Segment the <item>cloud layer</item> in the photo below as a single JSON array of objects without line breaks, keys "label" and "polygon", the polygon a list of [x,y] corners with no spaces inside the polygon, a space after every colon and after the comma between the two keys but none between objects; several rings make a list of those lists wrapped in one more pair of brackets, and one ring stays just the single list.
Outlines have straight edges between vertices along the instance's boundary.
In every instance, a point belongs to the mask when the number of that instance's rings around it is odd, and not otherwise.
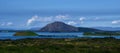
[{"label": "cloud layer", "polygon": [[72,25],[76,25],[77,23],[74,21],[70,21],[66,24]]},{"label": "cloud layer", "polygon": [[36,15],[29,17],[26,19],[25,18],[23,22],[23,20],[19,20],[15,22],[16,21],[8,20],[4,20],[6,21],[1,20],[0,25],[0,26],[4,27],[5,26],[9,26],[22,27],[20,26],[25,27],[42,27],[49,23],[56,21],[61,21],[66,23],[67,24],[75,26],[86,26],[84,27],[89,26],[118,26],[120,24],[120,20],[118,16],[118,18],[112,18],[114,17],[109,18],[103,17],[98,17],[94,16],[90,17],[86,16],[77,16],[63,15],[49,16],[41,16]]},{"label": "cloud layer", "polygon": [[29,26],[36,23],[37,22],[43,22],[41,23],[46,22],[61,21],[64,21],[69,19],[70,17],[67,15],[60,15],[54,16],[42,17],[36,15],[32,17],[33,18],[28,19],[27,24],[27,26]]},{"label": "cloud layer", "polygon": [[1,26],[12,26],[14,24],[11,22],[2,22],[4,23],[0,23]]},{"label": "cloud layer", "polygon": [[120,24],[120,20],[115,20],[111,22],[113,23],[111,24]]}]

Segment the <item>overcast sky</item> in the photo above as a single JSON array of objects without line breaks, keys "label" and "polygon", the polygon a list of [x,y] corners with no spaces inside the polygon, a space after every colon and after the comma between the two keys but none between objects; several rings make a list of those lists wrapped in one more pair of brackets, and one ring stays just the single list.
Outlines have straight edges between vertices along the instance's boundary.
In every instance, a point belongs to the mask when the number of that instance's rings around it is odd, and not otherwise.
[{"label": "overcast sky", "polygon": [[100,27],[98,26],[105,27],[120,27],[120,0],[0,0],[0,28],[23,28],[38,27],[42,27],[49,23],[56,21],[61,21],[74,26],[91,27]]}]

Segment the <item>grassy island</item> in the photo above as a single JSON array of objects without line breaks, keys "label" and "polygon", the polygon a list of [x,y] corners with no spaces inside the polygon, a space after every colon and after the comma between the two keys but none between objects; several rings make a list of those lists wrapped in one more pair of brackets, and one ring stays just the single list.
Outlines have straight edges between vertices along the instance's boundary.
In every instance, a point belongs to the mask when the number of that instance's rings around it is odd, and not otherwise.
[{"label": "grassy island", "polygon": [[34,33],[36,32],[28,31],[23,31],[21,32],[17,32],[13,35],[16,36],[37,36],[39,34]]},{"label": "grassy island", "polygon": [[0,53],[119,53],[120,51],[120,40],[112,38],[110,38],[96,39],[98,38],[94,39],[83,38],[79,39],[30,39],[14,40],[15,41],[11,40],[1,40],[0,43]]},{"label": "grassy island", "polygon": [[84,35],[99,35],[97,36],[102,35],[105,36],[103,35],[108,36],[115,36],[120,35],[120,32],[84,32],[83,36]]}]

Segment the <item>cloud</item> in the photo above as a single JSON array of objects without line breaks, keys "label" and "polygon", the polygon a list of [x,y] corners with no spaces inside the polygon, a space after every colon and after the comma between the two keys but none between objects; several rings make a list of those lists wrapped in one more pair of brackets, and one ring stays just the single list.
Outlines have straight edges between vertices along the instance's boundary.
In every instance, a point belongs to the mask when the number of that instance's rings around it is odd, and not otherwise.
[{"label": "cloud", "polygon": [[73,21],[70,21],[66,24],[72,25],[76,25],[77,23]]},{"label": "cloud", "polygon": [[85,19],[87,18],[84,17],[80,17],[79,19],[81,24],[83,24]]},{"label": "cloud", "polygon": [[70,17],[67,15],[61,15],[53,16],[41,17],[36,15],[31,18],[29,19],[28,20],[26,25],[29,26],[33,24],[35,24],[39,22],[39,23],[42,22],[40,23],[47,22],[60,21],[63,21],[68,19]]},{"label": "cloud", "polygon": [[81,21],[85,20],[85,17],[80,17],[79,20]]},{"label": "cloud", "polygon": [[9,22],[5,25],[10,26],[14,24],[11,22]]},{"label": "cloud", "polygon": [[4,22],[0,24],[2,26],[12,26],[14,24],[11,22]]},{"label": "cloud", "polygon": [[100,18],[99,17],[95,17],[94,20],[100,20]]},{"label": "cloud", "polygon": [[49,22],[54,20],[53,16],[48,16],[50,17],[41,17],[40,16],[39,21],[44,22]]},{"label": "cloud", "polygon": [[32,17],[33,18],[28,19],[27,24],[27,26],[31,25],[32,23],[38,19],[38,16],[36,15]]},{"label": "cloud", "polygon": [[57,19],[68,19],[69,16],[67,15],[58,15],[54,17]]},{"label": "cloud", "polygon": [[120,20],[115,20],[111,22],[113,23],[111,24],[120,24]]}]

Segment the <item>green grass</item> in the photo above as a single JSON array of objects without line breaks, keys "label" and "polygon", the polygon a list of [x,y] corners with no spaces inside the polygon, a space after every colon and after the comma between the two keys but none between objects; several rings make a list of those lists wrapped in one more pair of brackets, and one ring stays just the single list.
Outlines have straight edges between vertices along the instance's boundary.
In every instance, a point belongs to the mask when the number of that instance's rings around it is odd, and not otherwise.
[{"label": "green grass", "polygon": [[28,31],[23,31],[21,32],[17,32],[13,35],[16,36],[37,36],[39,34],[34,33],[36,32]]},{"label": "green grass", "polygon": [[111,38],[103,39],[89,39],[84,38],[80,39],[28,39],[18,40],[12,41],[10,40],[0,41],[0,53],[118,53],[120,52],[119,48],[120,50],[120,40],[115,39]]}]

